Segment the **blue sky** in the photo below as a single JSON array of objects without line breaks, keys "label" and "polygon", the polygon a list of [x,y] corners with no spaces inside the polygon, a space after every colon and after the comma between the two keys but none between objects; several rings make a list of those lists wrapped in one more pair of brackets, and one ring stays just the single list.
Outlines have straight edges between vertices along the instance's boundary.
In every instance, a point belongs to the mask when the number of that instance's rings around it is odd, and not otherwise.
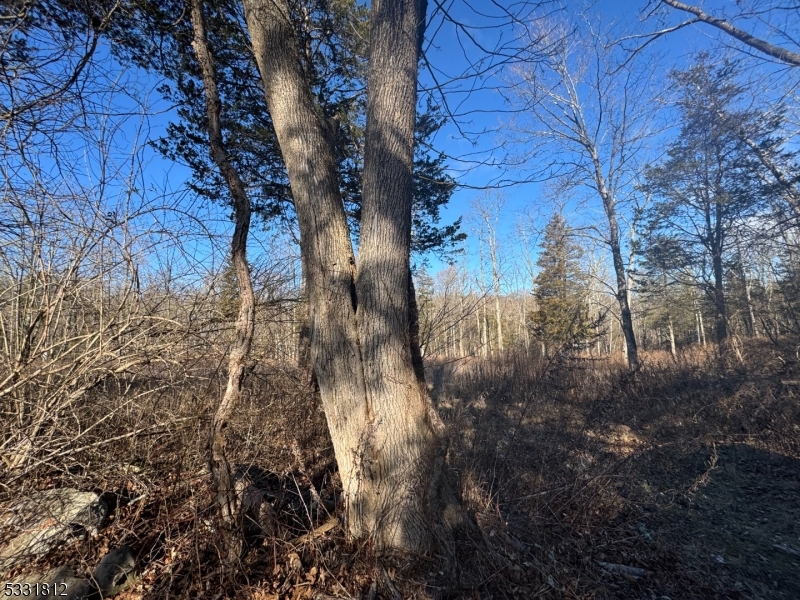
[{"label": "blue sky", "polygon": [[[467,161],[451,160],[452,173],[462,186],[454,195],[443,217],[450,220],[469,214],[471,202],[485,193],[478,188],[497,185],[498,181],[524,180],[529,174],[528,169],[508,170],[502,165],[503,150],[497,150],[504,140],[511,107],[496,90],[507,87],[503,80],[507,73],[500,69],[488,69],[488,76],[451,84],[447,103],[459,113],[457,125],[451,122],[440,133],[435,144],[449,156]],[[495,26],[505,21],[502,17],[491,19],[499,13],[493,2],[479,1],[468,3],[456,1],[448,5],[452,19],[463,23],[461,27],[446,22],[436,31],[442,17],[434,18],[428,32],[435,30],[435,37],[427,44],[427,60],[431,66],[421,71],[421,88],[431,89],[469,69],[470,61],[487,60],[481,47],[492,48],[510,40],[522,27]],[[670,8],[644,21],[647,0],[603,0],[592,2],[574,0],[558,4],[565,9],[561,19],[584,13],[598,29],[614,31],[618,35],[649,32],[680,23],[688,16]],[[670,68],[687,68],[697,52],[730,43],[730,39],[708,25],[695,24],[666,35],[650,45],[636,60],[646,61],[656,80],[665,81]],[[547,198],[542,183],[526,183],[517,185],[501,185],[497,190],[505,199],[504,208],[499,221],[498,234],[507,250],[516,243],[515,215],[524,209],[545,219],[554,211],[554,203]],[[582,224],[604,218],[596,201],[590,197],[584,202],[579,202],[577,192],[573,198],[568,195],[559,197],[571,222]],[[701,3],[708,12],[735,9],[735,3],[719,0]],[[654,142],[653,157],[665,144],[667,138],[676,132],[667,128]],[[469,265],[475,266],[477,252],[475,235],[471,235],[466,247],[470,255]],[[763,26],[756,23],[746,23],[754,34],[768,35]],[[553,13],[554,5],[541,8],[536,14]],[[476,166],[472,161],[489,163],[497,166]],[[433,260],[432,269],[440,268],[441,264]],[[657,119],[659,110],[654,107],[653,117]]]},{"label": "blue sky", "polygon": [[[503,80],[508,74],[484,50],[506,44],[513,49],[522,26],[511,27],[497,5],[488,0],[454,0],[440,4],[429,0],[430,21],[426,46],[427,65],[420,72],[421,97],[443,84],[447,106],[456,116],[437,136],[434,145],[450,157],[449,168],[460,185],[443,215],[444,222],[467,216],[472,202],[484,194],[483,188],[503,182],[525,179],[527,173],[502,166],[504,135],[511,109],[498,90],[507,87]],[[167,123],[177,117],[155,90],[159,82],[153,75],[129,70],[120,86],[125,89],[114,100],[118,108],[131,111],[132,115],[114,132],[113,142],[121,152],[119,160],[124,160],[125,150],[130,147],[142,126],[151,140],[165,135]],[[647,0],[601,0],[594,2],[573,1],[548,5],[536,14],[551,12],[561,5],[567,18],[582,12],[590,15],[591,22],[603,28],[615,27],[617,31],[649,31],[679,22],[686,16],[675,11],[666,12],[662,20],[652,18],[641,24],[640,19]],[[725,37],[707,25],[694,25],[663,37],[651,45],[641,59],[649,59],[656,78],[664,78],[671,67],[685,67],[695,52],[715,46]],[[509,252],[516,242],[514,226],[518,213],[526,209],[542,218],[539,225],[553,212],[553,204],[546,198],[541,183],[514,184],[492,191],[503,195],[506,204],[498,220],[498,234],[502,248]],[[189,170],[162,157],[151,148],[143,148],[140,157],[144,168],[137,184],[141,195],[183,198],[182,203],[191,201],[184,191]],[[577,197],[561,196],[568,217],[577,223],[590,222],[600,216],[595,202],[579,203]],[[227,210],[207,205],[202,222],[224,238],[232,227],[227,218]],[[75,160],[86,173],[87,182],[96,164],[90,154],[77,152]],[[469,266],[476,267],[477,239],[466,223],[465,228],[470,235],[467,245]],[[264,232],[254,231],[252,256],[258,256],[258,244],[267,237]],[[733,2],[717,0],[703,4],[711,9],[734,6]],[[105,49],[97,57],[112,72],[113,62]],[[143,125],[136,114],[142,102],[147,105],[147,116]],[[200,242],[191,252],[201,254],[211,249]],[[442,19],[442,5],[459,25]],[[478,63],[482,71],[480,77],[470,73],[470,65]],[[444,266],[433,258],[431,265],[433,272]],[[439,91],[434,91],[434,97],[441,102]],[[215,254],[214,263],[223,259]],[[470,76],[458,81],[466,73]]]}]

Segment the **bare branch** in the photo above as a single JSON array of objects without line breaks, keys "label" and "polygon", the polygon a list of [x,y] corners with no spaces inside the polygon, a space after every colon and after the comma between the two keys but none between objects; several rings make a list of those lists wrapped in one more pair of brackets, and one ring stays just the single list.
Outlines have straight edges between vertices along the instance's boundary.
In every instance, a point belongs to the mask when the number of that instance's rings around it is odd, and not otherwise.
[{"label": "bare branch", "polygon": [[724,20],[709,15],[696,6],[685,4],[676,0],[659,0],[664,4],[668,5],[676,9],[695,15],[697,21],[703,22],[717,28],[741,42],[771,57],[793,66],[800,66],[800,54],[772,44],[762,39],[756,37]]}]

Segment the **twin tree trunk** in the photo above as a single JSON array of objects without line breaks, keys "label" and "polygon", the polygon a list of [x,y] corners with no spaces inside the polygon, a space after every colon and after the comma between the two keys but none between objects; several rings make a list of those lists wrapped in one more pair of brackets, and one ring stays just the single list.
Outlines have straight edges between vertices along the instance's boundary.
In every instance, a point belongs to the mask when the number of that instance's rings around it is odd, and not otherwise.
[{"label": "twin tree trunk", "polygon": [[341,196],[333,146],[302,70],[298,44],[286,0],[243,0],[246,20],[272,120],[288,173],[300,229],[301,256],[310,308],[310,352],[343,485],[347,527],[352,537],[371,537],[378,549],[392,548],[421,553],[431,547],[431,526],[440,515],[441,477],[443,464],[442,425],[423,386],[419,385],[412,361],[409,309],[409,265],[412,192],[413,135],[416,107],[417,63],[424,18],[423,0],[379,0],[372,2],[361,233],[357,266]]}]

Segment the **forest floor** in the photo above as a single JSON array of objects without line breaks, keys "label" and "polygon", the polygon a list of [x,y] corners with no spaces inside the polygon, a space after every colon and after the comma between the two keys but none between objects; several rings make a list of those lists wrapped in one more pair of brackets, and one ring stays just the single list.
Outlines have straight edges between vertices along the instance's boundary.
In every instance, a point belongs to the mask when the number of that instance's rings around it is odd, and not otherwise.
[{"label": "forest floor", "polygon": [[[637,376],[627,376],[621,368],[589,360],[561,358],[533,369],[518,360],[442,366],[436,380],[441,404],[462,435],[458,449],[478,485],[485,507],[501,515],[507,533],[526,550],[539,586],[525,585],[518,598],[533,593],[555,598],[715,598],[800,599],[800,382],[794,381],[798,363],[791,347],[751,346],[733,364],[721,365],[712,355],[686,354],[677,359],[651,353]],[[510,578],[492,597],[508,597],[516,582]],[[480,506],[470,506],[480,516]]]},{"label": "forest floor", "polygon": [[99,535],[60,548],[21,570],[29,573],[72,561],[78,573],[86,573],[109,548],[127,544],[136,554],[141,576],[121,600],[232,597],[259,600],[357,598],[528,598],[685,600],[710,599],[795,600],[800,597],[800,365],[797,343],[746,343],[726,361],[696,349],[679,355],[645,353],[642,369],[632,375],[614,360],[560,356],[549,360],[518,355],[428,364],[429,387],[451,435],[449,462],[475,526],[458,541],[459,583],[434,560],[407,563],[374,558],[368,545],[347,543],[338,524],[338,480],[323,415],[305,380],[281,365],[260,366],[251,378],[250,392],[229,432],[229,451],[270,498],[270,531],[252,539],[247,554],[235,571],[222,565],[213,507],[203,458],[208,420],[216,397],[207,376],[195,388],[182,384],[179,398],[168,390],[134,420],[174,418],[180,425],[156,435],[126,438],[112,450],[77,456],[68,468],[40,473],[23,484],[28,488],[73,487],[99,492],[112,510]]}]

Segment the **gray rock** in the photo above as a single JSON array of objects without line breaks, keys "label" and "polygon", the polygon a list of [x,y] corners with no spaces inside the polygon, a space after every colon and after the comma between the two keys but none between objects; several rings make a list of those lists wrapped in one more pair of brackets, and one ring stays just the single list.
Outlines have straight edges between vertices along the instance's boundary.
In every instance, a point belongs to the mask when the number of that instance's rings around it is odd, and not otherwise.
[{"label": "gray rock", "polygon": [[92,583],[85,579],[76,577],[71,566],[66,565],[50,571],[40,578],[36,577],[28,577],[27,581],[41,584],[46,584],[52,591],[52,586],[56,586],[56,592],[42,593],[37,597],[40,600],[56,597],[68,600],[84,600],[92,597],[96,590]]},{"label": "gray rock", "polygon": [[103,597],[112,597],[130,585],[134,579],[135,569],[135,560],[129,547],[123,546],[108,553],[100,562],[94,570],[92,579],[101,592]]},{"label": "gray rock", "polygon": [[28,497],[12,503],[0,516],[0,529],[17,533],[0,551],[0,574],[46,554],[55,547],[76,536],[88,534],[94,536],[107,516],[108,507],[95,493],[66,488],[35,492]]},{"label": "gray rock", "polygon": [[[115,596],[128,587],[135,581],[135,560],[129,548],[121,547],[110,552],[102,559],[95,569],[90,580],[76,576],[71,565],[66,565],[49,571],[43,575],[32,575],[26,577],[18,583],[39,584],[40,591],[43,584],[47,585],[49,593],[40,592],[38,599],[43,600],[56,597],[68,600],[98,600]],[[55,584],[56,594],[51,593]]]}]

